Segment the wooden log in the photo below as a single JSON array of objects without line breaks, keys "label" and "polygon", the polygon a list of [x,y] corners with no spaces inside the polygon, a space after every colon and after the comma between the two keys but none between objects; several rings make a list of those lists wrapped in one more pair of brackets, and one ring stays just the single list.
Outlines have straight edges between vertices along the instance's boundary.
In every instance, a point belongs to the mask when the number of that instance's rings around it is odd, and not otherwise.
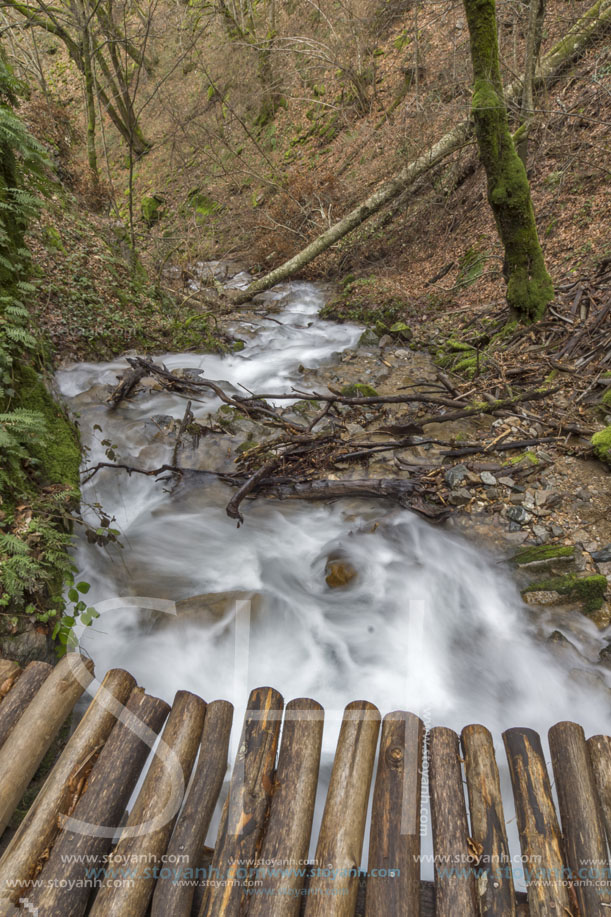
[{"label": "wooden log", "polygon": [[600,804],[605,824],[608,842],[611,848],[611,737],[603,735],[597,735],[592,737],[587,741],[587,745],[592,765]]},{"label": "wooden log", "polygon": [[0,658],[0,701],[2,701],[12,688],[21,673],[21,668],[16,662],[6,659]]},{"label": "wooden log", "polygon": [[567,877],[563,859],[561,834],[553,802],[550,783],[539,735],[531,729],[515,728],[506,731],[503,735],[510,770],[523,862],[524,876],[528,886],[528,899],[531,917],[547,917],[551,914],[571,914],[568,891],[563,883]]},{"label": "wooden log", "polygon": [[[89,917],[143,917],[147,912],[158,872],[163,868],[162,861],[189,779],[201,738],[206,706],[199,696],[180,690],[176,695],[170,714],[152,762],[125,828],[108,864],[109,871],[95,899]],[[127,867],[130,875],[120,874]]]},{"label": "wooden log", "polygon": [[317,865],[310,882],[305,911],[306,917],[350,917],[354,914],[359,885],[359,876],[366,817],[380,723],[379,710],[367,701],[355,701],[346,706],[337,746],[316,852]]},{"label": "wooden log", "polygon": [[[175,826],[167,851],[168,858],[179,857],[176,876],[158,879],[152,901],[151,917],[190,917],[194,893],[193,882],[202,863],[206,837],[227,769],[228,752],[233,714],[233,705],[220,699],[208,705],[201,739],[198,765],[185,803]],[[179,882],[182,874],[184,882]]]},{"label": "wooden log", "polygon": [[487,881],[477,882],[477,888],[481,913],[489,917],[516,917],[515,891],[512,876],[511,859],[507,837],[498,770],[492,737],[485,727],[471,724],[463,729],[461,739],[465,763],[465,770],[468,792],[471,827],[471,835],[477,850],[481,850],[479,865],[486,872]]},{"label": "wooden log", "polygon": [[25,669],[10,692],[4,699],[0,705],[0,747],[3,745],[21,715],[52,670],[52,666],[48,663],[33,660]]},{"label": "wooden log", "polygon": [[[387,715],[383,721],[377,772],[374,790],[369,849],[369,874],[366,893],[366,917],[375,917],[385,914],[401,917],[420,917],[420,816],[422,763],[424,739],[424,726],[421,720],[411,713],[394,712]],[[386,875],[372,875],[372,870],[386,871]]]},{"label": "wooden log", "polygon": [[[28,879],[34,872],[40,857],[50,849],[59,829],[59,817],[70,809],[80,794],[97,755],[104,744],[135,684],[134,678],[122,669],[109,671],[94,698],[63,751],[0,861],[0,899],[9,890],[7,882],[19,878]],[[61,662],[44,683],[37,696],[23,716],[3,748],[8,748],[12,738],[46,686],[61,664]]]},{"label": "wooden log", "polygon": [[320,704],[308,697],[291,701],[286,707],[281,744],[268,823],[259,858],[262,864],[260,873],[263,884],[258,893],[252,896],[248,913],[252,917],[298,917],[301,905],[300,893],[305,881],[305,865],[308,856],[318,778],[323,729],[324,711]]},{"label": "wooden log", "polygon": [[113,834],[117,833],[127,805],[156,737],[170,709],[164,701],[146,694],[142,688],[136,687],[131,693],[120,721],[116,723],[89,776],[85,790],[68,818],[64,817],[61,830],[38,879],[43,884],[28,892],[28,898],[40,917],[81,917],[85,913],[92,888],[98,888],[102,883],[102,871],[112,844]]},{"label": "wooden log", "polygon": [[479,912],[477,904],[475,877],[469,844],[469,831],[461,771],[458,735],[446,727],[435,727],[429,733],[429,749],[430,801],[435,863],[436,911],[437,917],[475,917]]},{"label": "wooden log", "polygon": [[222,814],[210,875],[227,884],[207,887],[200,911],[200,917],[237,917],[247,909],[245,881],[250,868],[247,864],[254,859],[263,834],[273,783],[277,746],[284,703],[281,695],[270,687],[262,687],[251,691],[228,795]]},{"label": "wooden log", "polygon": [[72,710],[76,702],[92,679],[92,662],[83,660],[77,653],[68,653],[55,667],[25,711],[0,750],[0,772],[2,779],[0,786],[0,834],[2,833],[31,780],[60,728]]},{"label": "wooden log", "polygon": [[591,916],[605,914],[611,905],[610,875],[604,824],[596,786],[594,773],[582,727],[572,722],[560,722],[553,726],[548,733],[567,863],[575,879],[574,886],[581,914]]}]

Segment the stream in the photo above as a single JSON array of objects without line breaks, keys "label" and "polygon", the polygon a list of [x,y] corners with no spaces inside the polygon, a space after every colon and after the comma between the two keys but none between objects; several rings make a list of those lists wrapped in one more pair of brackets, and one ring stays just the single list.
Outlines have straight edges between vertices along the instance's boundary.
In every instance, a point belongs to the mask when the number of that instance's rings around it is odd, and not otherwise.
[{"label": "stream", "polygon": [[[239,528],[224,512],[232,489],[212,479],[186,476],[180,485],[104,469],[85,486],[83,500],[115,516],[122,546],[100,547],[79,536],[74,554],[80,578],[92,584],[87,600],[103,613],[80,637],[82,646],[94,658],[98,679],[110,667],[126,667],[150,691],[170,701],[177,689],[189,689],[208,700],[223,697],[235,703],[237,731],[249,689],[269,683],[285,697],[312,696],[326,707],[325,766],[330,762],[344,705],[360,697],[376,703],[383,714],[398,708],[419,713],[427,726],[446,725],[460,731],[467,723],[482,722],[492,731],[502,760],[501,731],[511,726],[532,726],[546,739],[547,729],[560,719],[581,722],[587,735],[608,731],[611,721],[608,693],[593,680],[574,678],[538,637],[511,576],[496,557],[469,541],[382,501],[344,501],[328,504],[260,499],[243,505],[245,524]],[[317,318],[326,291],[311,284],[293,283],[258,298],[277,311],[242,322],[233,331],[246,342],[243,351],[225,356],[190,353],[159,356],[168,369],[198,369],[209,379],[258,391],[288,391],[300,381],[299,365],[315,368],[357,343],[362,329]],[[159,430],[169,417],[183,418],[185,397],[148,389],[110,413],[104,401],[126,363],[120,359],[110,363],[76,363],[57,373],[60,390],[79,422],[89,466],[106,458],[103,440],[110,440],[118,460],[150,468],[171,460],[173,441]],[[348,586],[332,589],[325,583],[325,562],[333,551],[348,559],[358,574]],[[219,437],[201,440],[196,458],[201,468],[217,469],[227,450]],[[231,591],[252,594],[252,602],[220,600],[212,610],[191,597]],[[200,423],[220,406],[215,397],[191,407]],[[241,285],[249,279],[239,274],[232,284]]]}]

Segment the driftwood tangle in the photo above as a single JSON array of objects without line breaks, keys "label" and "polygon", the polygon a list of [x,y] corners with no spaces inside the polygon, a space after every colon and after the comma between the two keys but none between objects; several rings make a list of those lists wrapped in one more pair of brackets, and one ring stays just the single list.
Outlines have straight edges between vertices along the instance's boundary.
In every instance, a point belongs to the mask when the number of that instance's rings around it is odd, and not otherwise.
[{"label": "driftwood tangle", "polygon": [[[324,727],[334,716],[309,697],[285,703],[279,693],[268,686],[251,691],[239,741],[229,753],[233,708],[227,701],[204,702],[192,693],[179,691],[172,707],[145,692],[126,671],[112,670],[106,676],[27,815],[0,857],[0,915],[10,917],[36,912],[39,917],[167,917],[395,917],[424,917],[605,915],[607,908],[607,844],[611,837],[611,737],[598,734],[587,741],[579,725],[559,722],[549,733],[562,834],[539,736],[530,729],[510,729],[504,734],[529,897],[513,888],[505,815],[513,806],[501,797],[498,754],[503,745],[481,725],[466,726],[460,739],[451,729],[435,727],[427,734],[420,718],[403,710],[387,714],[380,729],[380,715],[374,704],[357,700],[344,709],[332,767],[329,754],[321,752]],[[92,672],[75,653],[51,669],[29,666],[20,676],[30,693],[33,671],[41,683],[0,747],[0,757],[9,779],[3,796],[9,819],[17,780],[10,750],[26,750],[35,762],[58,725],[71,711]],[[420,861],[421,832],[428,831],[427,795],[432,818],[435,882]],[[209,834],[228,766],[234,760],[218,831]],[[368,875],[362,869],[366,819],[371,796]],[[581,884],[575,879],[583,864],[591,874],[594,860],[600,871]],[[314,816],[317,793],[324,810],[319,827]],[[156,755],[148,754],[167,717]],[[138,783],[141,788],[129,813],[130,799]],[[17,682],[0,704],[8,703]]]}]

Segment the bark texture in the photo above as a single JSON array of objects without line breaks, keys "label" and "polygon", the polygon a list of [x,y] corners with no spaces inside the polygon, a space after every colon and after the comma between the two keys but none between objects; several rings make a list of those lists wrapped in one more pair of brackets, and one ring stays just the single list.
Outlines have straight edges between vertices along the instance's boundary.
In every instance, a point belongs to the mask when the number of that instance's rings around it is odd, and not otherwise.
[{"label": "bark texture", "polygon": [[529,184],[524,165],[517,152],[509,127],[500,71],[495,6],[494,0],[463,0],[469,29],[474,78],[472,109],[480,157],[487,176],[488,199],[505,253],[503,271],[507,286],[507,301],[514,312],[522,321],[531,322],[541,318],[554,294],[552,281],[547,271],[538,237]]}]

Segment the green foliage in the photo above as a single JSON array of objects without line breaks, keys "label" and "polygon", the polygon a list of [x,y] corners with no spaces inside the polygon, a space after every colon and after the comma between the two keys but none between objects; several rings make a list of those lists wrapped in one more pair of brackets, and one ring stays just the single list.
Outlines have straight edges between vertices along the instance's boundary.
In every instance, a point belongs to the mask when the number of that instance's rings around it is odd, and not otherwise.
[{"label": "green foliage", "polygon": [[72,574],[67,581],[69,587],[67,593],[68,603],[64,614],[55,624],[52,635],[53,639],[57,641],[56,652],[59,657],[65,655],[67,651],[75,651],[78,647],[78,641],[74,629],[78,623],[86,627],[91,626],[94,620],[99,617],[99,613],[93,606],[89,606],[81,597],[90,591],[90,584],[84,581],[76,582]]},{"label": "green foliage", "polygon": [[23,616],[40,620],[40,616],[56,614],[52,607],[61,601],[61,587],[73,567],[69,557],[71,513],[77,494],[80,452],[76,433],[52,399],[33,363],[38,359],[38,341],[30,331],[31,319],[26,304],[36,289],[29,279],[31,264],[24,237],[29,222],[37,215],[39,195],[46,189],[44,153],[13,110],[19,88],[0,53],[0,513],[0,610],[11,618]]}]

